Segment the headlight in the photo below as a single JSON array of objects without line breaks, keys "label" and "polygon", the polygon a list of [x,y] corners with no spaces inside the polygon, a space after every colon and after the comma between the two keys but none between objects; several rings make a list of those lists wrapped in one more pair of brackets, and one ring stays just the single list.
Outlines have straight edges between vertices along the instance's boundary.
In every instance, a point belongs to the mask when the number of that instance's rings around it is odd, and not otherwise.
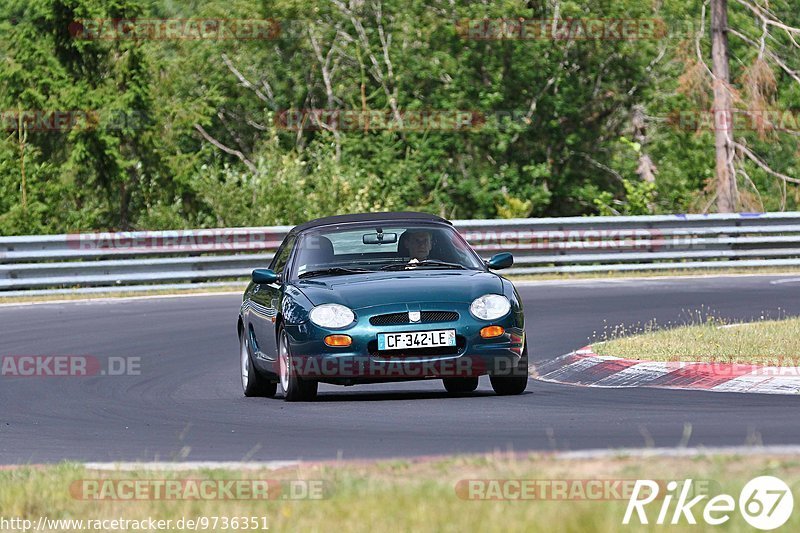
[{"label": "headlight", "polygon": [[488,294],[475,299],[470,306],[470,312],[477,318],[484,320],[493,320],[501,317],[507,314],[511,310],[511,305],[509,301],[505,296],[493,294]]},{"label": "headlight", "polygon": [[310,320],[315,324],[321,327],[330,328],[341,328],[350,325],[355,319],[355,315],[348,307],[337,304],[325,304],[314,307],[309,314]]}]

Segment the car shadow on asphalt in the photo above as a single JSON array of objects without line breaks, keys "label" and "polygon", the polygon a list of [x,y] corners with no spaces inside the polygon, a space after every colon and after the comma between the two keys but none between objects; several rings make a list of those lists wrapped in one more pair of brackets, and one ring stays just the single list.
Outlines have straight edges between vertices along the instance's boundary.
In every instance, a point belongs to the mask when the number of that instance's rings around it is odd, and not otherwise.
[{"label": "car shadow on asphalt", "polygon": [[[374,391],[354,392],[346,392],[340,393],[327,391],[319,394],[314,402],[321,403],[329,402],[392,401],[401,401],[435,399],[439,400],[444,399],[465,400],[485,398],[489,397],[504,398],[491,391],[477,391],[472,393],[462,394],[450,394],[444,391],[396,391],[378,392]],[[525,391],[521,396],[533,394],[531,391]]]}]

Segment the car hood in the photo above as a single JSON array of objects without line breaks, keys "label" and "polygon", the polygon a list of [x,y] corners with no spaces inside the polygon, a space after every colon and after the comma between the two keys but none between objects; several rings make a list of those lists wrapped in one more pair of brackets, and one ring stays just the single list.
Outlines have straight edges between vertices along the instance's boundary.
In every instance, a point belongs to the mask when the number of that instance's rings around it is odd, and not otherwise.
[{"label": "car hood", "polygon": [[470,303],[476,298],[488,293],[503,294],[502,279],[495,274],[479,271],[435,270],[375,273],[314,278],[295,282],[295,286],[300,289],[313,304],[336,303],[345,305],[354,310],[377,305],[432,302],[457,302]]}]

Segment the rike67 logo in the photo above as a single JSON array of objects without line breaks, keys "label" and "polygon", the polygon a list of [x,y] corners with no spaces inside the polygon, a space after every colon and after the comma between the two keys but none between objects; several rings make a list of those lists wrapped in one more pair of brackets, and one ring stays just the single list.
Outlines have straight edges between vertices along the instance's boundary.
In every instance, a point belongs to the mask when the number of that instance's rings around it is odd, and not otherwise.
[{"label": "rike67 logo", "polygon": [[[622,523],[626,525],[631,524],[635,516],[640,524],[649,524],[653,517],[653,511],[658,510],[654,523],[660,525],[669,524],[676,525],[681,523],[697,524],[696,512],[707,525],[717,526],[728,522],[737,509],[747,523],[754,528],[761,530],[773,530],[785,524],[792,514],[794,502],[791,488],[780,479],[772,476],[762,476],[750,480],[741,491],[737,500],[729,494],[719,494],[712,497],[708,495],[699,495],[689,499],[692,492],[692,479],[687,479],[682,482],[670,481],[666,486],[666,494],[659,494],[660,488],[664,486],[652,480],[637,480],[627,506]],[[660,502],[651,507],[649,516],[646,507],[657,500]]]}]

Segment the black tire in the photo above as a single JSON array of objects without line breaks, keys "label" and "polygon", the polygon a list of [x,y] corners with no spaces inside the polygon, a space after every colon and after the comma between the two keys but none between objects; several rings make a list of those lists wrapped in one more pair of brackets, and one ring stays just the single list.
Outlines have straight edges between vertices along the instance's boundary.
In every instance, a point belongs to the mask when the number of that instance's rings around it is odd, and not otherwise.
[{"label": "black tire", "polygon": [[523,352],[522,357],[516,370],[512,375],[490,375],[491,386],[497,395],[518,395],[523,393],[526,389],[528,381],[528,349],[526,340]]},{"label": "black tire", "polygon": [[292,363],[292,358],[291,351],[288,340],[288,336],[282,327],[278,334],[278,357],[279,371],[281,379],[281,387],[284,393],[284,400],[289,402],[306,401],[312,401],[316,398],[318,390],[318,382],[314,380],[307,380],[298,376],[295,366]]},{"label": "black tire", "polygon": [[479,378],[477,377],[471,377],[467,378],[443,378],[443,384],[448,393],[453,394],[464,394],[474,392],[478,386]]},{"label": "black tire", "polygon": [[[247,336],[244,332],[240,332],[240,366],[242,381],[243,392],[246,397],[266,397],[270,398],[274,397],[277,391],[277,384],[264,376],[254,365],[252,361],[252,356]],[[247,376],[244,375],[246,370]]]}]

